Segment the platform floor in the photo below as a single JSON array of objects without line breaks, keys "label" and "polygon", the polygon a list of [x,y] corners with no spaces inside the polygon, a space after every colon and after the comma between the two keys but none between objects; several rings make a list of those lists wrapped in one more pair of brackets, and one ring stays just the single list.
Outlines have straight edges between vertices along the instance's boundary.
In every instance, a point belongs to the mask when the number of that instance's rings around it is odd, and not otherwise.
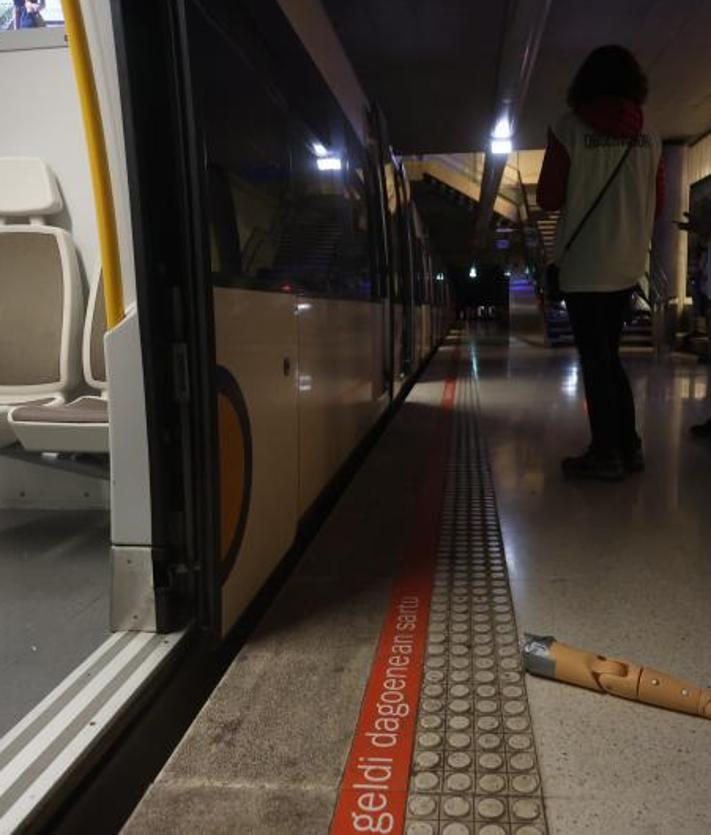
[{"label": "platform floor", "polygon": [[[126,833],[328,833],[336,809],[343,811],[353,745],[369,722],[366,706],[382,653],[391,602],[405,579],[432,581],[420,670],[422,687],[406,783],[387,791],[402,795],[405,822],[395,828],[336,828],[332,831],[406,831],[410,835],[514,835],[601,833],[616,835],[702,835],[711,831],[711,728],[704,721],[651,708],[521,675],[516,639],[524,630],[556,635],[567,642],[651,664],[708,685],[711,681],[711,654],[707,634],[711,576],[708,542],[711,531],[711,446],[691,442],[685,428],[708,411],[706,371],[681,359],[656,362],[648,354],[629,357],[649,461],[648,472],[616,485],[567,483],[560,476],[559,458],[586,445],[586,428],[581,386],[573,351],[550,352],[481,332],[460,350],[454,401],[445,409],[455,347],[451,342],[441,349],[323,526],[299,566],[124,829]],[[378,792],[366,800],[372,807],[381,801]]]},{"label": "platform floor", "polygon": [[[570,483],[559,478],[558,463],[561,456],[580,451],[587,443],[582,387],[574,351],[553,352],[514,342],[510,345],[491,340],[478,348],[483,433],[488,438],[518,623],[531,632],[550,633],[569,643],[638,661],[711,686],[711,645],[708,639],[711,587],[711,443],[696,442],[688,434],[688,425],[709,417],[708,369],[685,357],[655,363],[650,354],[629,352],[625,361],[633,380],[640,429],[647,450],[647,471],[620,484]],[[531,678],[528,683],[551,831],[563,834],[606,833],[702,835],[711,831],[711,726],[702,721]]]},{"label": "platform floor", "polygon": [[0,738],[10,729],[109,636],[108,614],[109,554],[109,514],[104,511],[66,511],[0,510]]}]

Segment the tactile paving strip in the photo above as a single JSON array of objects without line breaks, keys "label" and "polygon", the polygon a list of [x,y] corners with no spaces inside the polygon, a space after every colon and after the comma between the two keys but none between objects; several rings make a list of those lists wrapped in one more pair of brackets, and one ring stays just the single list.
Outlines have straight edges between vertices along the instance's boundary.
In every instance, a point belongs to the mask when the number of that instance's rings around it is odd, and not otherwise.
[{"label": "tactile paving strip", "polygon": [[545,835],[547,831],[539,773],[497,508],[487,453],[478,427],[475,382],[469,374],[459,377],[429,626],[427,651],[407,805],[406,835]]}]

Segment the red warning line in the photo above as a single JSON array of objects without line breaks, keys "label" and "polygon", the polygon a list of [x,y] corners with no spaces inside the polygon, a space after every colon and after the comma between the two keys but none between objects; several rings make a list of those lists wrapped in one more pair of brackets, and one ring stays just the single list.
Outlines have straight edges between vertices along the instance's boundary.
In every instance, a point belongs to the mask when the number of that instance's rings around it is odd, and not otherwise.
[{"label": "red warning line", "polygon": [[332,835],[349,835],[353,833],[401,833],[404,828],[407,793],[422,678],[444,485],[444,462],[450,433],[451,415],[456,393],[459,350],[457,346],[443,391],[441,416],[420,484],[417,513],[403,555],[401,574],[396,581],[366,689],[352,746],[345,769],[330,831]]}]

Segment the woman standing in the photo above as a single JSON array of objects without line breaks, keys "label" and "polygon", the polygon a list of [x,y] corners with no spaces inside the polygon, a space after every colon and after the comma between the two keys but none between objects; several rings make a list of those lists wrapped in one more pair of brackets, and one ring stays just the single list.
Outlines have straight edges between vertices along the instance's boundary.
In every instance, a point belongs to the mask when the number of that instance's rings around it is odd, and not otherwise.
[{"label": "woman standing", "polygon": [[589,55],[574,78],[567,97],[568,109],[550,131],[537,194],[538,204],[547,211],[562,209],[557,235],[556,262],[559,268],[559,278],[581,362],[592,438],[586,453],[563,461],[563,471],[570,476],[616,480],[645,467],[641,441],[637,433],[633,394],[619,356],[620,338],[633,289],[644,275],[654,219],[661,211],[663,199],[663,175],[660,138],[645,125],[642,107],[648,94],[647,79],[633,55],[623,47],[612,45],[598,48]]}]

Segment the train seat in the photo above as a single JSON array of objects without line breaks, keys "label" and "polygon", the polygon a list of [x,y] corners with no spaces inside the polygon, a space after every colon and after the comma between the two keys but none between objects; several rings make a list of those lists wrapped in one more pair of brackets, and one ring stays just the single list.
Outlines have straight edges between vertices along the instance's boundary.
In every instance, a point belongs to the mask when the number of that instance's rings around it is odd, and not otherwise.
[{"label": "train seat", "polygon": [[56,178],[44,162],[37,158],[0,157],[0,447],[7,447],[16,441],[8,420],[9,412],[17,405],[60,405],[80,378],[80,343],[84,303],[76,250],[71,235],[63,229],[46,225],[44,218],[61,212],[63,204]]},{"label": "train seat", "polygon": [[26,451],[37,452],[109,453],[109,426],[106,369],[103,340],[106,330],[106,320],[101,270],[92,283],[86,314],[82,347],[84,376],[86,383],[100,393],[81,396],[71,402],[61,403],[26,404],[13,409],[9,418],[10,427]]}]

